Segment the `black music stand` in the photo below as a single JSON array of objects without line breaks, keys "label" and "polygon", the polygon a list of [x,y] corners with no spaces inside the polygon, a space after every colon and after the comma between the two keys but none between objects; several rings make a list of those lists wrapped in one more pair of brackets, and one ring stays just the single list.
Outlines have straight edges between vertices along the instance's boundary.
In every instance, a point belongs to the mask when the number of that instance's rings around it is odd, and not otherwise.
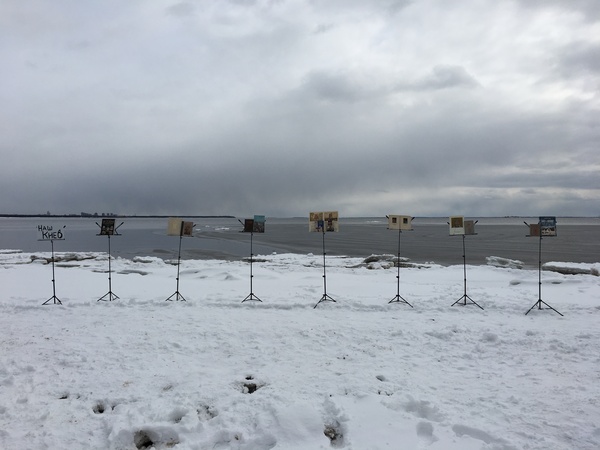
[{"label": "black music stand", "polygon": [[[542,280],[541,276],[542,270],[542,236],[544,233],[544,228],[541,223],[543,218],[540,217],[540,221],[537,227],[533,224],[531,225],[524,222],[530,229],[530,233],[527,237],[534,237],[539,234],[538,263],[538,300],[534,304],[524,315],[528,315],[536,306],[538,310],[542,310],[542,304],[546,306],[548,310],[549,309],[555,312],[561,316],[564,315],[558,311],[554,308],[542,300]],[[554,222],[553,233],[547,233],[546,236],[556,236],[556,226]]]},{"label": "black music stand", "polygon": [[321,298],[313,308],[314,309],[321,303],[325,301],[335,302],[337,301],[327,294],[326,275],[326,263],[325,240],[325,227],[322,227],[322,231],[323,253],[323,280],[324,292]]},{"label": "black music stand", "polygon": [[264,221],[261,223],[256,221],[256,219],[246,219],[245,223],[241,222],[238,218],[238,220],[244,227],[243,232],[250,232],[250,292],[242,301],[242,303],[249,301],[254,301],[263,302],[260,298],[253,293],[253,252],[253,236],[255,229],[259,232],[264,232]]},{"label": "black music stand", "polygon": [[[180,270],[181,256],[182,239],[184,234],[184,230],[187,222],[181,221],[179,235],[179,245],[177,265],[176,289],[176,291],[172,295],[168,297],[165,301],[172,301],[174,296],[176,301],[187,301],[179,291]],[[193,224],[191,224],[192,230],[193,228]]]},{"label": "black music stand", "polygon": [[[450,306],[458,305],[465,306],[469,304],[473,304],[483,310],[484,308],[474,301],[467,293],[467,282],[466,259],[465,237],[467,233],[471,235],[477,234],[474,231],[474,225],[479,221],[465,221],[462,225],[466,228],[471,228],[468,230],[464,230],[462,234],[463,261],[464,285],[464,294]],[[466,303],[468,299],[469,303]],[[453,226],[451,223],[451,228]]]},{"label": "black music stand", "polygon": [[398,240],[397,263],[397,293],[395,297],[388,302],[388,304],[393,303],[404,303],[408,305],[412,308],[414,307],[400,295],[400,288],[399,290],[400,282],[400,265],[401,243],[401,236],[402,232],[401,228],[398,228]]},{"label": "black music stand", "polygon": [[53,296],[43,303],[42,305],[47,305],[52,300],[54,304],[58,304],[62,305],[62,303],[58,297],[56,296],[55,279],[55,266],[54,247],[54,243],[53,245],[54,240],[50,240],[51,244],[52,257],[51,262],[52,260],[52,278],[53,292]]},{"label": "black music stand", "polygon": [[103,296],[96,301],[112,301],[120,298],[112,292],[112,280],[111,275],[112,271],[111,266],[111,248],[110,239],[112,235],[119,236],[118,229],[124,222],[115,227],[115,219],[102,219],[102,225],[96,223],[100,228],[100,233],[96,236],[101,236],[106,235],[108,239],[108,277],[109,291]]}]

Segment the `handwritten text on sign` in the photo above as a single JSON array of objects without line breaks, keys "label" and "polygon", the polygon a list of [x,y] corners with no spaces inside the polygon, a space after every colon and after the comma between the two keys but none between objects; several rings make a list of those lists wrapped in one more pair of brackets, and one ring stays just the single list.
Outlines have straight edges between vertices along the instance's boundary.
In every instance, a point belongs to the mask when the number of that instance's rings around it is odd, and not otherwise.
[{"label": "handwritten text on sign", "polygon": [[38,225],[37,228],[38,236],[38,240],[42,241],[53,240],[64,240],[65,238],[63,230],[66,227],[59,228],[55,230],[52,225]]}]

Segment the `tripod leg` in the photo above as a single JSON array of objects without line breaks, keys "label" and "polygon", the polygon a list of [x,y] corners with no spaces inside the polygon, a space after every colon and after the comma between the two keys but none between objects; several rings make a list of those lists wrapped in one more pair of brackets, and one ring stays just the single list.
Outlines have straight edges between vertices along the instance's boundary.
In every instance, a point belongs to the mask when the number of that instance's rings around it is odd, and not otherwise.
[{"label": "tripod leg", "polygon": [[477,303],[470,297],[467,295],[466,297],[474,304],[478,307],[483,310],[484,308],[482,307]]},{"label": "tripod leg", "polygon": [[554,308],[542,300],[541,301],[542,303],[547,306],[547,307],[555,312],[561,316],[565,317],[564,316],[563,314],[562,314]]},{"label": "tripod leg", "polygon": [[539,309],[541,309],[540,300],[537,301],[537,302],[533,304],[531,308],[524,314],[527,315],[528,315],[537,305]]}]

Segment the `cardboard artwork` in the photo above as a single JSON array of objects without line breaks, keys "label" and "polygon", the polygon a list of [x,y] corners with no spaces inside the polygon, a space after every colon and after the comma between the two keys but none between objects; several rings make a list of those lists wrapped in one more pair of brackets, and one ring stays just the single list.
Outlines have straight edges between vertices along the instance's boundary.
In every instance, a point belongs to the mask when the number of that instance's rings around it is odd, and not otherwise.
[{"label": "cardboard artwork", "polygon": [[182,219],[178,218],[169,218],[168,223],[167,231],[167,235],[172,236],[180,236]]},{"label": "cardboard artwork", "polygon": [[245,219],[244,222],[244,227],[243,232],[250,233],[252,233],[254,228],[254,220],[252,219]]},{"label": "cardboard artwork", "polygon": [[265,233],[265,215],[255,215],[253,219],[244,219],[244,227],[243,232],[256,233]]},{"label": "cardboard artwork", "polygon": [[535,224],[529,224],[529,236],[534,237],[539,237],[540,235],[540,227],[539,223]]},{"label": "cardboard artwork", "polygon": [[336,211],[323,212],[324,219],[325,231],[328,232],[338,232],[339,230],[338,212]]},{"label": "cardboard artwork", "polygon": [[323,212],[311,212],[309,215],[309,232],[339,232],[339,216],[338,211],[327,211]]},{"label": "cardboard artwork", "polygon": [[309,232],[323,232],[324,230],[323,212],[310,212],[309,217]]},{"label": "cardboard artwork", "polygon": [[539,218],[539,224],[541,236],[545,237],[548,236],[557,236],[556,221],[556,217],[552,216],[543,216]]},{"label": "cardboard artwork", "polygon": [[462,216],[450,216],[449,220],[450,228],[450,235],[464,235],[465,233],[464,222],[464,217]]},{"label": "cardboard artwork", "polygon": [[464,223],[464,234],[467,235],[475,235],[475,224],[476,222],[472,220],[465,220]]},{"label": "cardboard artwork", "polygon": [[412,230],[412,217],[403,215],[388,215],[388,229],[393,230]]},{"label": "cardboard artwork", "polygon": [[189,221],[183,221],[182,236],[193,236],[193,228],[194,226],[193,222]]},{"label": "cardboard artwork", "polygon": [[266,220],[264,215],[255,215],[253,221],[253,232],[256,233],[264,233],[265,231],[265,224]]},{"label": "cardboard artwork", "polygon": [[115,219],[102,219],[100,230],[100,235],[102,235],[111,236],[115,234]]},{"label": "cardboard artwork", "polygon": [[167,235],[172,236],[193,236],[193,230],[194,224],[190,221],[184,221],[179,218],[169,218],[167,230]]}]

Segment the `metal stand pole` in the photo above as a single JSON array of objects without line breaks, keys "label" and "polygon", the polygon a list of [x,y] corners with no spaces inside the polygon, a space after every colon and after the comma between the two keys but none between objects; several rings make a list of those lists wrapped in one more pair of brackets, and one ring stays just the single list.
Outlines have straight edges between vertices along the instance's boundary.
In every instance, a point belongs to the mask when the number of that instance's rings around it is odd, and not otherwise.
[{"label": "metal stand pole", "polygon": [[[453,303],[451,306],[458,304],[462,306],[467,306],[467,299],[473,304],[483,310],[483,308],[472,299],[467,293],[467,286],[466,263],[466,259],[465,240],[465,236],[463,233],[462,237],[463,253],[463,260],[464,282],[464,292],[463,296]],[[463,303],[460,303],[462,299]]]},{"label": "metal stand pole", "polygon": [[402,231],[399,228],[398,240],[397,263],[397,295],[387,303],[405,303],[412,308],[413,306],[403,298],[400,294],[400,288],[399,290],[400,282],[400,265],[401,243],[401,235]]},{"label": "metal stand pole", "polygon": [[54,305],[55,304],[61,304],[62,306],[62,303],[58,298],[56,295],[55,282],[55,262],[54,251],[53,240],[50,240],[51,244],[52,254],[52,278],[53,292],[53,296],[51,297],[45,302],[41,305],[47,305],[52,300]]},{"label": "metal stand pole", "polygon": [[169,297],[164,301],[171,301],[174,296],[176,301],[186,301],[186,299],[180,294],[179,289],[180,270],[181,252],[183,233],[184,222],[182,220],[181,224],[179,246],[178,255],[177,268],[176,287],[176,291]]},{"label": "metal stand pole", "polygon": [[250,294],[243,299],[242,302],[243,303],[247,301],[257,301],[262,302],[262,300],[253,293],[253,232],[251,232],[250,235],[250,290]]},{"label": "metal stand pole", "polygon": [[550,309],[554,311],[561,316],[564,316],[560,312],[555,309],[542,300],[542,294],[541,296],[542,288],[542,281],[541,277],[542,269],[542,256],[541,258],[542,250],[542,234],[540,229],[539,249],[538,254],[539,258],[538,259],[538,280],[539,284],[538,291],[538,301],[524,314],[526,315],[533,309],[537,306],[539,310],[543,309],[542,304],[546,305]]},{"label": "metal stand pole", "polygon": [[329,301],[336,302],[336,300],[331,297],[327,294],[326,283],[326,263],[325,240],[325,231],[324,227],[322,232],[323,242],[323,277],[324,293],[320,300],[315,305],[313,308],[314,310],[321,302],[325,301]]},{"label": "metal stand pole", "polygon": [[107,235],[108,239],[108,260],[109,266],[108,273],[109,291],[105,295],[101,297],[98,301],[106,301],[106,297],[108,296],[108,301],[112,301],[114,299],[120,299],[117,295],[112,292],[111,275],[112,271],[111,266],[111,259],[110,234]]}]

